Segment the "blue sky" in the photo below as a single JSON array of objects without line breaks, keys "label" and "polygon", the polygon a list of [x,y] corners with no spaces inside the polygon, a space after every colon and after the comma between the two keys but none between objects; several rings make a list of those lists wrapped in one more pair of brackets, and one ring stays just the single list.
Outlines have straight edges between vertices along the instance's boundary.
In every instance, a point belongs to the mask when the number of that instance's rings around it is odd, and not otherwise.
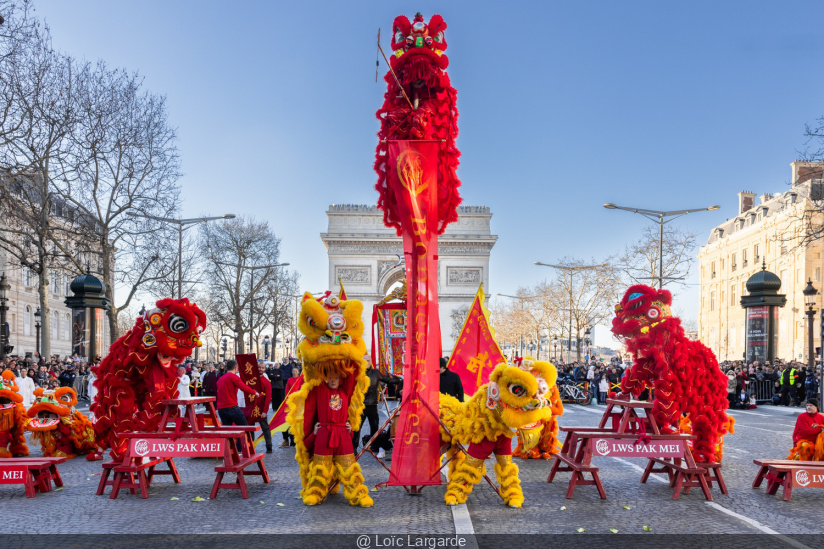
[{"label": "blue sky", "polygon": [[[76,56],[142,72],[148,89],[167,95],[170,121],[178,127],[183,163],[184,215],[235,213],[268,220],[283,241],[282,258],[300,272],[305,290],[327,285],[326,253],[318,235],[326,229],[325,206],[334,203],[375,203],[373,160],[378,124],[373,115],[382,102],[384,82],[375,83],[376,33],[382,27],[386,50],[394,16],[441,13],[445,18],[451,80],[458,92],[462,193],[465,205],[490,205],[498,241],[491,256],[490,292],[509,293],[553,274],[533,261],[553,262],[564,256],[603,258],[624,248],[649,222],[640,216],[602,209],[603,202],[665,210],[721,205],[723,209],[677,220],[678,227],[698,232],[702,244],[712,227],[737,214],[737,193],[745,188],[757,193],[785,191],[790,175],[789,165],[804,146],[803,126],[824,113],[821,43],[809,22],[822,20],[824,4],[815,1],[759,2],[437,2],[242,2],[144,1],[136,2],[36,0],[37,13],[49,22],[56,47]],[[688,318],[697,317],[697,285],[676,293],[675,309]]]}]

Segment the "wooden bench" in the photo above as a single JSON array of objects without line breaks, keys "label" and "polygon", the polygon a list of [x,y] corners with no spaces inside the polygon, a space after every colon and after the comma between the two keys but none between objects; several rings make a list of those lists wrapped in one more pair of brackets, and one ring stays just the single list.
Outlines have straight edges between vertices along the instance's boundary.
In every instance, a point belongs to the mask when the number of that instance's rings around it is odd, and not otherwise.
[{"label": "wooden bench", "polygon": [[36,492],[48,492],[52,490],[52,481],[56,487],[63,487],[63,481],[56,466],[67,461],[65,457],[23,457],[19,458],[0,458],[0,484],[24,484],[26,497],[34,497]]},{"label": "wooden bench", "polygon": [[[682,491],[688,495],[692,487],[700,487],[705,497],[709,501],[714,500],[709,490],[710,485],[707,478],[713,469],[709,467],[701,467],[698,463],[694,467],[682,462],[682,458],[649,458],[649,462],[641,478],[641,483],[646,483],[651,473],[667,473],[669,480],[669,484],[673,489],[672,500],[678,500]],[[721,479],[718,486],[724,486],[722,491],[726,488]],[[656,468],[657,463],[660,467]]]},{"label": "wooden bench", "polygon": [[[255,426],[244,426],[237,429],[227,426],[209,428],[197,432],[189,431],[183,433],[163,432],[136,432],[120,433],[118,437],[130,439],[141,439],[169,441],[160,443],[146,454],[132,455],[131,446],[122,463],[113,466],[114,476],[111,499],[116,498],[121,488],[138,488],[144,499],[148,497],[147,488],[153,474],[172,474],[176,482],[180,482],[179,476],[173,462],[173,456],[206,457],[216,457],[215,451],[195,450],[186,449],[182,454],[171,448],[176,441],[205,444],[201,439],[215,439],[224,441],[222,450],[215,448],[223,458],[223,464],[215,468],[216,477],[210,498],[215,498],[220,488],[239,488],[244,499],[249,497],[244,475],[261,475],[265,483],[270,482],[263,460],[264,454],[255,454],[252,449],[249,440]],[[226,472],[237,474],[237,483],[225,484],[221,482]],[[165,461],[169,463],[169,471],[155,471],[154,467]],[[258,471],[244,471],[253,464],[257,464]],[[241,447],[239,452],[235,440],[241,440]],[[101,480],[101,487],[105,485]]]},{"label": "wooden bench", "polygon": [[[574,458],[558,453],[553,456],[557,460],[553,465],[547,480],[548,484],[552,482],[557,472],[572,472],[573,475],[569,483],[566,495],[566,499],[571,499],[576,486],[581,485],[595,485],[602,500],[607,498],[598,474],[599,468],[589,465],[585,465],[577,462]],[[590,473],[593,480],[587,480],[583,473]],[[566,466],[561,465],[562,461]]]},{"label": "wooden bench", "polygon": [[[264,453],[258,453],[251,456],[242,458],[235,464],[214,467],[217,474],[209,499],[216,499],[219,489],[240,489],[242,497],[245,499],[249,498],[245,479],[245,475],[258,475],[263,477],[264,483],[270,483],[268,473],[263,464]],[[223,478],[226,473],[236,473],[236,482],[227,484],[222,483]],[[254,463],[258,464],[259,471],[246,471],[244,470]]]},{"label": "wooden bench", "polygon": [[824,462],[814,461],[779,460],[754,460],[755,464],[761,466],[753,484],[754,488],[758,488],[765,477],[768,481],[767,494],[775,495],[780,487],[782,487],[782,500],[791,501],[793,487],[824,488]]}]

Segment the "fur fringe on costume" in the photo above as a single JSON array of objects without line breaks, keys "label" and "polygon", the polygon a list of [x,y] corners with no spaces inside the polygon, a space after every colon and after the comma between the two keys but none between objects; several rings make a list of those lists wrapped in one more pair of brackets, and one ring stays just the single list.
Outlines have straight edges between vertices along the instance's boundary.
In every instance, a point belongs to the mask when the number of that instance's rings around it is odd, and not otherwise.
[{"label": "fur fringe on costume", "polygon": [[524,459],[549,459],[561,449],[562,445],[558,437],[559,429],[558,418],[564,413],[563,403],[560,397],[557,384],[551,386],[549,402],[552,413],[552,417],[542,422],[543,426],[540,440],[537,446],[529,450],[524,450],[523,443],[519,440],[518,444],[512,456]]},{"label": "fur fringe on costume", "polygon": [[803,439],[798,441],[793,447],[787,457],[789,460],[812,461],[824,461],[824,433],[822,433],[817,436],[815,443]]},{"label": "fur fringe on costume", "polygon": [[522,506],[524,499],[519,478],[519,469],[517,465],[511,462],[511,456],[497,456],[497,462],[495,466],[495,470],[500,487],[500,491],[505,503],[511,507],[518,508]]},{"label": "fur fringe on costume", "polygon": [[465,503],[474,486],[482,480],[486,472],[483,460],[464,455],[456,460],[455,464],[450,473],[445,499],[446,505],[453,505]]},{"label": "fur fringe on costume", "polygon": [[671,315],[670,308],[672,299],[670,292],[643,285],[634,285],[627,290],[621,302],[617,305],[612,330],[614,334],[623,340],[635,362],[621,380],[621,391],[638,396],[647,387],[654,389],[654,404],[651,412],[663,433],[677,432],[681,415],[686,413],[690,420],[692,432],[697,438],[693,445],[693,454],[697,462],[709,462],[715,459],[716,450],[730,420],[725,411],[728,406],[726,386],[727,382],[712,351],[701,343],[687,338],[678,318]]},{"label": "fur fringe on costume", "polygon": [[365,480],[362,474],[360,464],[354,461],[354,456],[351,456],[351,462],[348,466],[344,463],[336,461],[335,465],[338,478],[344,489],[344,496],[352,506],[369,507],[373,506],[373,500],[369,495],[369,491],[365,484]]},{"label": "fur fringe on costume", "polygon": [[29,450],[25,442],[25,435],[26,425],[28,420],[25,409],[22,404],[23,398],[19,393],[19,389],[16,384],[14,375],[11,370],[5,370],[0,377],[0,397],[7,399],[9,403],[0,408],[0,458],[22,457],[29,455]]}]

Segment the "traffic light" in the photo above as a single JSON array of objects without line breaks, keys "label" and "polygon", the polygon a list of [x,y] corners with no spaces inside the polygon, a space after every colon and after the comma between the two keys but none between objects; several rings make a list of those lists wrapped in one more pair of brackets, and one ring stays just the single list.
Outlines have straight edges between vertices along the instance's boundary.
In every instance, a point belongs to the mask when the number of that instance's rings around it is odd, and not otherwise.
[{"label": "traffic light", "polygon": [[227,340],[225,339],[222,340],[221,348],[224,353],[227,351]]},{"label": "traffic light", "polygon": [[14,346],[6,344],[5,346],[5,350],[4,351],[6,355],[10,354],[13,351],[14,347]]}]

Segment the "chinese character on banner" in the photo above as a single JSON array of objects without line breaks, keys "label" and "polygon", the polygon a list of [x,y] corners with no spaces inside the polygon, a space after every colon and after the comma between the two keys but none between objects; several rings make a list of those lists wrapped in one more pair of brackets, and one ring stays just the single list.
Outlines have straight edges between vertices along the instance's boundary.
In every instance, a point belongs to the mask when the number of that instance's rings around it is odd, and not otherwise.
[{"label": "chinese character on banner", "polygon": [[488,382],[490,374],[499,363],[507,362],[494,337],[494,332],[489,322],[488,312],[484,305],[484,299],[483,286],[481,285],[470,308],[452,354],[449,361],[449,369],[459,375],[467,397],[473,395],[477,389]]}]

